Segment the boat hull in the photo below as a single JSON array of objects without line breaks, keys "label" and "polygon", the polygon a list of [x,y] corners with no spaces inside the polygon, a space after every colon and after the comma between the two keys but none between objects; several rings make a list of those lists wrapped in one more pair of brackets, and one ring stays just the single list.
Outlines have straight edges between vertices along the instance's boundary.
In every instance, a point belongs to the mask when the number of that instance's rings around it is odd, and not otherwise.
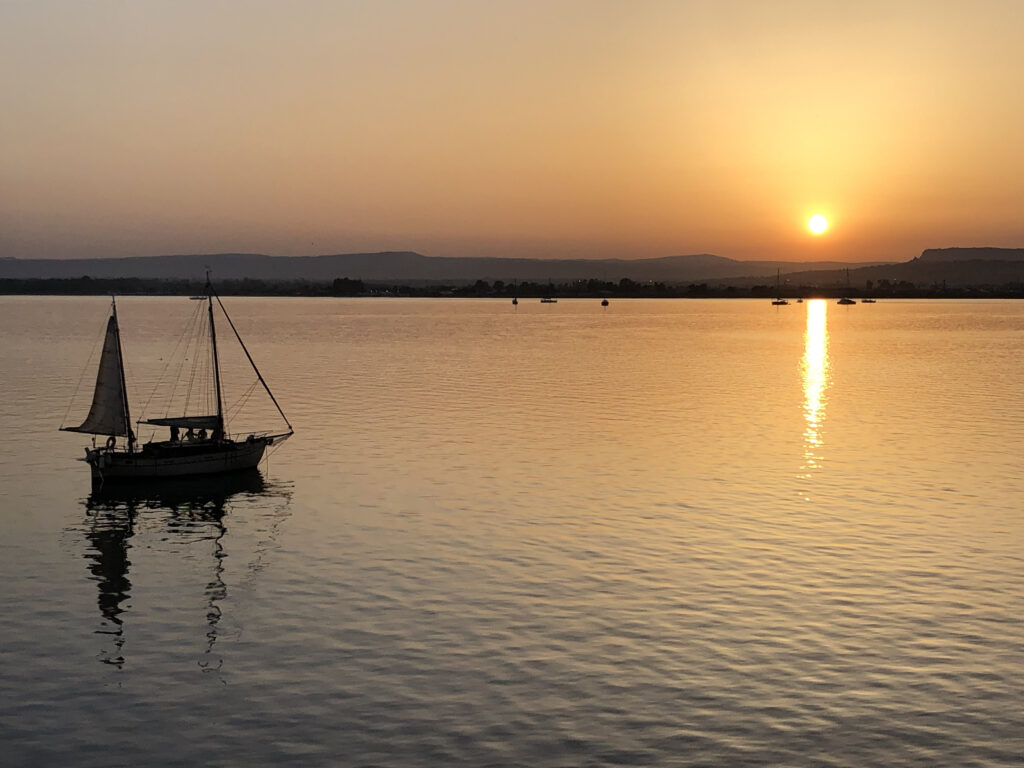
[{"label": "boat hull", "polygon": [[269,442],[268,438],[258,438],[252,441],[189,445],[168,447],[164,444],[159,444],[155,447],[145,446],[143,450],[130,453],[126,452],[89,451],[85,460],[89,463],[93,479],[99,481],[162,478],[183,478],[213,475],[256,468],[262,458]]}]

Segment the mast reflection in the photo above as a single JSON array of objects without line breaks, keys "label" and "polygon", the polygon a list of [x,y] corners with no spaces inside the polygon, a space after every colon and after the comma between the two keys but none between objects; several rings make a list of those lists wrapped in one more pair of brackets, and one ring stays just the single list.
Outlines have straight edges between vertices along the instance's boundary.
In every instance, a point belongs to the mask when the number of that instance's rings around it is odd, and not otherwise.
[{"label": "mast reflection", "polygon": [[820,466],[822,457],[823,435],[829,374],[827,317],[827,300],[815,299],[807,302],[807,317],[804,355],[801,364],[804,394],[803,410],[805,423],[804,434],[804,472],[809,473]]},{"label": "mast reflection", "polygon": [[[120,667],[125,662],[121,652],[124,642],[124,628],[121,616],[125,609],[122,605],[130,595],[131,583],[128,577],[130,540],[134,532],[136,509],[132,505],[113,506],[94,516],[87,531],[87,536],[92,545],[92,551],[86,555],[90,562],[89,569],[95,578],[99,589],[98,604],[103,620],[102,628],[97,630],[98,634],[110,635],[113,640],[113,649],[102,653],[99,661]],[[87,500],[86,505],[88,510],[91,502]]]},{"label": "mast reflection", "polygon": [[229,594],[224,579],[224,538],[227,532],[225,516],[233,501],[255,496],[283,495],[287,502],[288,495],[269,491],[259,470],[252,470],[201,480],[179,481],[163,484],[110,485],[93,491],[84,503],[87,513],[86,537],[91,546],[85,554],[90,572],[97,583],[99,608],[103,623],[96,633],[113,637],[113,648],[102,650],[99,657],[100,662],[120,667],[124,666],[125,618],[129,610],[132,584],[129,577],[131,541],[141,521],[151,512],[157,515],[156,521],[170,534],[178,534],[192,541],[205,539],[212,541],[212,574],[206,586],[207,658],[200,662],[202,669],[218,669],[220,664],[210,661],[222,613],[220,604]]}]

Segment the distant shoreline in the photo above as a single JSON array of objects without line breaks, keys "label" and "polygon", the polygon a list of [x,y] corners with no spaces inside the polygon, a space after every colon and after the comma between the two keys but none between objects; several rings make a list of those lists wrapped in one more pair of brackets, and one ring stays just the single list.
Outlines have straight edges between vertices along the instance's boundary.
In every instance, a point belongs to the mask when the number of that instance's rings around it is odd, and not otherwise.
[{"label": "distant shoreline", "polygon": [[[420,286],[369,282],[339,278],[332,281],[286,281],[231,279],[216,282],[218,293],[227,296],[284,297],[378,297],[532,299],[551,297],[562,299],[691,298],[731,298],[764,299],[777,298],[777,288],[771,285],[740,286],[699,283],[677,285],[660,282],[639,283],[626,279],[616,282],[592,280],[556,284],[487,282],[480,279],[473,284]],[[140,296],[188,296],[203,293],[204,282],[197,280],[128,278],[84,278],[0,278],[0,295],[67,296],[135,295]],[[1000,286],[916,286],[907,282],[893,283],[884,282],[869,288],[823,288],[812,286],[789,286],[779,294],[787,299],[886,298],[918,299],[922,298],[965,299],[991,298],[1024,299],[1024,286],[1016,284]]]}]

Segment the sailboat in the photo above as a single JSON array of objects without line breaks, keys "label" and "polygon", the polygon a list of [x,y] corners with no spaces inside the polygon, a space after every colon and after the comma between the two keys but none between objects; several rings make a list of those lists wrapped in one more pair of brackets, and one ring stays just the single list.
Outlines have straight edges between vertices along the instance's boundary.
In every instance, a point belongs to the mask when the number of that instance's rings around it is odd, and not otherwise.
[{"label": "sailboat", "polygon": [[855,305],[857,301],[848,297],[851,292],[850,287],[850,276],[849,269],[846,270],[847,286],[847,296],[840,298],[837,302],[837,304],[842,305]]},{"label": "sailboat", "polygon": [[[91,408],[82,424],[72,427],[61,426],[60,430],[108,437],[103,447],[86,447],[84,461],[89,464],[93,481],[198,477],[256,468],[268,447],[282,442],[295,433],[262,376],[207,276],[206,293],[201,299],[207,303],[208,337],[216,412],[147,419],[138,423],[170,428],[170,439],[160,441],[151,441],[139,446],[132,426],[117,312],[116,299],[112,298]],[[228,434],[223,403],[223,393],[214,317],[215,299],[258,379],[287,427],[285,432],[259,431],[244,436]]]},{"label": "sailboat", "polygon": [[781,269],[777,269],[777,281],[776,298],[771,302],[773,306],[784,306],[789,304],[788,300],[781,297]]}]

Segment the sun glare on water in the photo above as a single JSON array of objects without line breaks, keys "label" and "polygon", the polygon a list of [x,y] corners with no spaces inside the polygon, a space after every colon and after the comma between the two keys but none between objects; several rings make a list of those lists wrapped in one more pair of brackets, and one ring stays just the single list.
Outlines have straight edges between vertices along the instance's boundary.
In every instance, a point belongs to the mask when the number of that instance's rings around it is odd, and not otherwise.
[{"label": "sun glare on water", "polygon": [[815,214],[808,220],[808,227],[812,233],[818,235],[822,234],[827,230],[829,223],[826,217],[820,214]]}]

